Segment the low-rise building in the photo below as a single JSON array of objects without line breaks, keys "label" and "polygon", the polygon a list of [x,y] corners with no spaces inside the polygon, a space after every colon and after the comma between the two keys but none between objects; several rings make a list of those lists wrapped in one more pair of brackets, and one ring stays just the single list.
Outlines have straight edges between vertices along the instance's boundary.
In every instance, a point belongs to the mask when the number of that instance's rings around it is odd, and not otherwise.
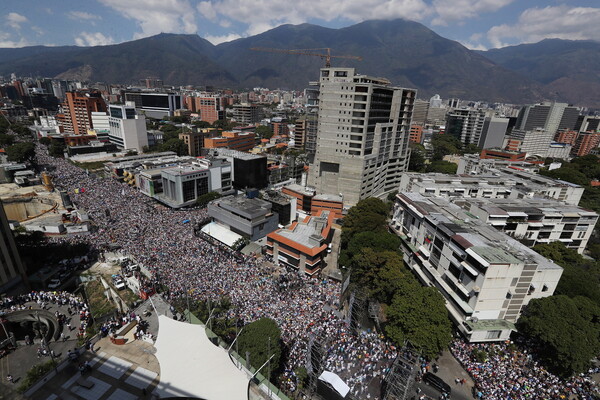
[{"label": "low-rise building", "polygon": [[252,198],[228,196],[212,201],[208,206],[208,213],[212,220],[238,234],[247,237],[252,241],[260,239],[264,237],[278,228],[278,214],[272,211],[272,204],[266,201],[256,198]]},{"label": "low-rise building", "polygon": [[437,288],[444,297],[449,314],[462,334],[471,342],[502,341],[508,339],[524,307],[533,299],[552,296],[562,274],[563,269],[516,240],[481,221],[445,199],[414,193],[399,193],[396,198],[391,226],[401,239],[405,261],[422,283]]},{"label": "low-rise building", "polygon": [[218,148],[209,150],[209,155],[226,159],[233,165],[233,172],[232,176],[233,186],[240,191],[248,188],[254,188],[261,189],[266,187],[268,182],[267,177],[267,157],[260,155],[256,155],[234,150],[222,148]]},{"label": "low-rise building", "polygon": [[223,148],[240,151],[249,151],[256,145],[256,134],[249,132],[225,131],[227,132],[222,132],[221,136],[217,137],[208,137],[204,139],[204,147],[208,149]]},{"label": "low-rise building", "polygon": [[279,229],[267,235],[267,254],[271,255],[274,261],[292,270],[302,272],[312,276],[324,267],[324,259],[327,253],[328,245],[333,234],[332,225],[335,215],[329,211],[319,211],[317,214],[306,217],[302,222],[295,222],[288,228]]},{"label": "low-rise building", "polygon": [[341,218],[343,215],[343,197],[339,195],[322,194],[313,196],[311,203],[311,214],[316,215],[323,211],[328,211],[332,213],[335,218]]},{"label": "low-rise building", "polygon": [[145,194],[150,195],[170,207],[179,208],[193,205],[199,196],[212,192],[228,194],[232,192],[231,175],[231,165],[228,161],[220,159],[199,159],[192,162],[160,169],[160,185],[156,185],[157,175],[157,170],[144,171],[137,176],[139,189]]}]

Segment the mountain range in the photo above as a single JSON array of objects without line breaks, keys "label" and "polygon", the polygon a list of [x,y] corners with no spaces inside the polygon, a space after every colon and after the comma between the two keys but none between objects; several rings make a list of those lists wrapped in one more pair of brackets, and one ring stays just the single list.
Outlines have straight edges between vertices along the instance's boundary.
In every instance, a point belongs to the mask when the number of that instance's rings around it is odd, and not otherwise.
[{"label": "mountain range", "polygon": [[525,103],[546,100],[566,101],[573,104],[600,107],[600,43],[588,41],[545,40],[541,42],[485,51],[471,51],[457,42],[441,37],[420,23],[399,19],[390,21],[367,21],[343,28],[333,29],[310,24],[284,25],[260,34],[216,45],[196,35],[164,34],[114,45],[87,47],[65,46],[56,47],[36,46],[12,49],[0,49],[0,75],[36,76],[127,84],[136,83],[146,77],[157,77],[169,85],[208,85],[217,87],[244,88],[261,87],[291,89],[301,89],[318,79],[318,69],[325,65],[321,58],[302,55],[252,51],[253,47],[284,49],[315,49],[332,48],[332,55],[352,55],[362,57],[362,61],[339,58],[331,59],[334,66],[355,67],[359,73],[387,78],[395,85],[418,89],[421,99],[437,93],[444,98],[453,97],[494,102]]}]

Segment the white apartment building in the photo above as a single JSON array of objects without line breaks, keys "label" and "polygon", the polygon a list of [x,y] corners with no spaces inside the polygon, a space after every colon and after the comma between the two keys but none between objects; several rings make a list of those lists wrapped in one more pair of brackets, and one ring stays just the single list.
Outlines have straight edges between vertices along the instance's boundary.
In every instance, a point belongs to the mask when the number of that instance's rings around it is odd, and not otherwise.
[{"label": "white apartment building", "polygon": [[408,144],[411,119],[416,94],[415,90],[390,86],[389,80],[357,74],[353,68],[325,68],[320,71],[320,80],[316,154],[309,173],[309,185],[315,187],[318,193],[333,193],[342,195],[346,204],[351,207],[361,199],[374,196],[379,197],[396,190],[400,180],[400,175],[407,167],[409,156]]},{"label": "white apartment building", "polygon": [[404,252],[404,260],[424,284],[437,288],[446,300],[446,306],[453,321],[470,342],[504,341],[508,339],[521,312],[531,299],[553,295],[562,273],[562,268],[505,234],[466,213],[461,207],[446,200],[417,193],[399,193],[396,200],[391,226],[401,239]]},{"label": "white apartment building", "polygon": [[558,241],[564,243],[566,247],[573,249],[582,254],[586,247],[598,220],[598,214],[594,212],[553,200],[536,197],[532,198],[510,199],[469,199],[463,207],[482,221],[489,224],[515,238],[520,240],[527,246],[532,247],[539,243],[547,243]]},{"label": "white apartment building", "polygon": [[132,149],[142,153],[143,147],[148,146],[148,137],[146,127],[145,116],[136,112],[135,103],[127,101],[126,105],[109,105],[108,113],[109,133],[108,137],[111,143],[115,143],[120,149]]}]

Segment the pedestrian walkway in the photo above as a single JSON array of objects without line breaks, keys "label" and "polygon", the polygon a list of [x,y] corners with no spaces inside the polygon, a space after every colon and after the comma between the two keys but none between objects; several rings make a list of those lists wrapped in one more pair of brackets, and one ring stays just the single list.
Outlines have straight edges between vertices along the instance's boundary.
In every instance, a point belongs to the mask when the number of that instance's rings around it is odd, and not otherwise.
[{"label": "pedestrian walkway", "polygon": [[[95,343],[96,353],[86,352],[82,354],[77,362],[69,364],[30,396],[31,400],[44,400],[56,398],[65,398],[69,397],[88,400],[128,400],[150,398],[151,394],[158,383],[160,375],[159,365],[154,353],[153,345],[143,341],[136,341],[123,345],[116,345],[110,342],[109,338],[104,338]],[[92,371],[81,374],[76,364],[88,361]]]}]

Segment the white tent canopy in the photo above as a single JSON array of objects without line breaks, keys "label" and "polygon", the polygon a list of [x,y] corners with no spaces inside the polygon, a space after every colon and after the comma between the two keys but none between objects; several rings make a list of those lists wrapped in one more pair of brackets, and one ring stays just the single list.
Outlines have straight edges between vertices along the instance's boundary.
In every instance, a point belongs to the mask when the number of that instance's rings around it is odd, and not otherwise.
[{"label": "white tent canopy", "polygon": [[332,372],[328,371],[323,371],[323,372],[318,379],[328,383],[343,397],[346,397],[350,390],[350,387],[336,374]]},{"label": "white tent canopy", "polygon": [[243,371],[237,369],[224,349],[213,344],[208,338],[203,326],[176,321],[161,314],[159,318],[159,332],[155,346],[157,350],[156,355],[160,365],[160,381],[154,393],[162,398],[169,397],[193,397],[210,400],[248,399],[248,383],[249,379]]}]

